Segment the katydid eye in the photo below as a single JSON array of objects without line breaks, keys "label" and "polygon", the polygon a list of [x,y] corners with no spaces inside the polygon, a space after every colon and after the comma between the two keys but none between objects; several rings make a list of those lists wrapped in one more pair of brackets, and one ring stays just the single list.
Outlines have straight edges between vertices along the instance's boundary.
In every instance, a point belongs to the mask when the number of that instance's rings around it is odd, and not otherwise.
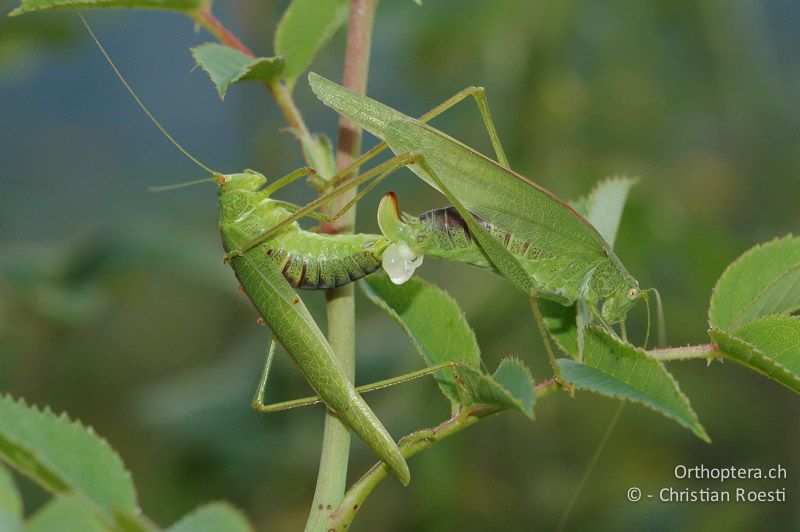
[{"label": "katydid eye", "polygon": [[631,288],[628,292],[627,294],[629,299],[632,300],[637,298],[639,292],[638,291],[636,288]]}]

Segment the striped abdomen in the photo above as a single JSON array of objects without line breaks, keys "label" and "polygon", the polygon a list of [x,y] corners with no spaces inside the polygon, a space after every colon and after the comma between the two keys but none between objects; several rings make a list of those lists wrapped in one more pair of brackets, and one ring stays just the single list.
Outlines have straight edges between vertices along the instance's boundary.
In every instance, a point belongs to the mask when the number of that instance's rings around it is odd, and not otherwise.
[{"label": "striped abdomen", "polygon": [[[488,269],[493,270],[485,255],[474,240],[466,223],[453,206],[428,211],[420,215],[417,221],[411,221],[417,230],[417,243],[426,255],[468,263]],[[522,260],[535,261],[552,258],[552,254],[525,241],[475,215],[476,222],[503,244],[515,256]]]},{"label": "striped abdomen", "polygon": [[349,235],[332,235],[312,233],[300,230],[290,232],[268,241],[254,249],[257,253],[264,253],[275,262],[282,273],[291,286],[302,289],[321,290],[342,286],[359,279],[381,268],[382,253],[388,243],[382,236],[361,234]]}]

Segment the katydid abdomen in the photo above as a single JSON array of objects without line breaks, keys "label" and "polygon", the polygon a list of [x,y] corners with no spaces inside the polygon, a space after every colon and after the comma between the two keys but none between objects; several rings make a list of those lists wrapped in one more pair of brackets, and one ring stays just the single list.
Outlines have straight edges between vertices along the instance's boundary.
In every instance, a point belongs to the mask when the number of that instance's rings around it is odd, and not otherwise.
[{"label": "katydid abdomen", "polygon": [[[451,206],[427,211],[416,218],[407,219],[415,234],[417,245],[424,255],[470,264],[498,273],[471,234],[468,226],[455,207]],[[543,295],[557,296],[573,301],[578,296],[567,289],[562,277],[574,275],[568,263],[560,269],[550,265],[557,257],[547,249],[534,245],[528,240],[517,236],[475,215],[474,217],[479,226],[489,233],[505,247],[520,263],[523,268],[539,286]]]},{"label": "katydid abdomen", "polygon": [[272,259],[290,285],[299,289],[323,290],[341,286],[357,280],[380,269],[383,250],[388,244],[387,240],[381,236],[364,234],[324,235],[305,231],[296,226],[260,246],[260,250]]}]

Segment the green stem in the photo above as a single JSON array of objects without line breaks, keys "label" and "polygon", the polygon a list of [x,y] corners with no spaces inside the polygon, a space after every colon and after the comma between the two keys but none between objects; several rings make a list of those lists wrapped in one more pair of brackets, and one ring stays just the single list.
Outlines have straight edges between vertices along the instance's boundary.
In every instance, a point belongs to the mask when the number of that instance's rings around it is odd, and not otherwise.
[{"label": "green stem", "polygon": [[[305,531],[329,530],[331,509],[339,507],[345,491],[349,456],[350,432],[333,413],[326,411],[320,466],[312,505]],[[343,86],[362,94],[366,91],[372,32],[377,0],[353,0],[350,9],[344,67]],[[355,310],[353,284],[326,292],[329,339],[341,367],[352,381],[355,373]],[[348,121],[340,118],[337,151],[337,170],[346,169],[359,155],[361,148],[361,129]],[[355,209],[353,208],[334,223],[321,226],[320,231],[334,233],[351,231],[355,224]],[[334,213],[349,202],[356,193],[354,188],[349,194],[342,194],[328,206],[328,212]]]},{"label": "green stem", "polygon": [[[493,409],[489,409],[485,407],[459,410],[448,420],[433,428],[417,430],[401,439],[399,443],[400,450],[405,458],[410,458],[422,451],[430,448],[434,444],[459,432],[471,426],[480,420],[500,411]],[[366,499],[380,482],[389,474],[389,468],[381,461],[368,471],[349,489],[337,510],[330,516],[329,530],[344,531],[348,529]],[[536,385],[535,396],[537,401],[557,391],[560,387],[554,378]]]},{"label": "green stem", "polygon": [[719,357],[718,348],[714,343],[693,345],[686,346],[656,349],[648,351],[648,354],[661,361],[687,360],[692,359],[711,359]]}]

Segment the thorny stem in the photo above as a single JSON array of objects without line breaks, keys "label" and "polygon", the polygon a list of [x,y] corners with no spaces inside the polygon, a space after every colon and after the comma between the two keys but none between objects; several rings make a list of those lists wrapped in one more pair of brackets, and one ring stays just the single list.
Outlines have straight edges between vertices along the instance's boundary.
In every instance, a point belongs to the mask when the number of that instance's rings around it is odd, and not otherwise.
[{"label": "thorny stem", "polygon": [[712,343],[704,344],[655,349],[648,351],[648,354],[661,361],[687,360],[692,359],[706,359],[710,360],[716,358],[720,358],[717,345]]},{"label": "thorny stem", "polygon": [[[350,432],[332,412],[326,411],[322,448],[316,489],[305,531],[329,530],[330,526],[330,509],[338,507],[343,498],[346,485],[349,454]],[[350,9],[344,67],[343,85],[354,92],[363,94],[366,90],[372,30],[378,0],[353,0]],[[355,308],[353,284],[326,292],[329,340],[340,365],[347,377],[352,381],[355,373]],[[345,170],[360,154],[362,133],[359,127],[341,117],[339,125],[337,152],[337,170]],[[321,224],[320,231],[329,233],[351,232],[355,224],[355,209],[351,208],[346,214],[331,224]],[[352,199],[356,193],[355,187],[350,193],[342,194],[327,206],[328,213],[335,213]]]},{"label": "thorny stem", "polygon": [[[449,419],[433,428],[421,429],[411,433],[400,440],[399,447],[404,457],[409,458],[430,447],[435,443],[451,436],[471,426],[480,420],[499,411],[495,409],[484,406],[459,410]],[[347,530],[366,499],[380,482],[389,474],[389,468],[382,462],[375,465],[360,478],[348,491],[339,507],[331,516],[330,530],[339,531]],[[542,399],[558,390],[559,386],[555,379],[549,379],[536,386],[535,393],[536,400]]]},{"label": "thorny stem", "polygon": [[[461,431],[494,412],[485,410],[474,409],[458,411],[448,420],[433,428],[418,430],[404,437],[399,443],[400,450],[405,458],[409,458],[430,447],[435,443]],[[372,467],[348,490],[341,504],[330,517],[330,530],[341,531],[347,530],[366,499],[389,472],[388,466],[381,462]],[[717,345],[712,343],[650,350],[648,354],[661,361],[697,359],[706,359],[710,360],[720,357]],[[537,401],[557,391],[562,387],[556,378],[551,378],[537,385],[535,389],[535,397]]]}]

